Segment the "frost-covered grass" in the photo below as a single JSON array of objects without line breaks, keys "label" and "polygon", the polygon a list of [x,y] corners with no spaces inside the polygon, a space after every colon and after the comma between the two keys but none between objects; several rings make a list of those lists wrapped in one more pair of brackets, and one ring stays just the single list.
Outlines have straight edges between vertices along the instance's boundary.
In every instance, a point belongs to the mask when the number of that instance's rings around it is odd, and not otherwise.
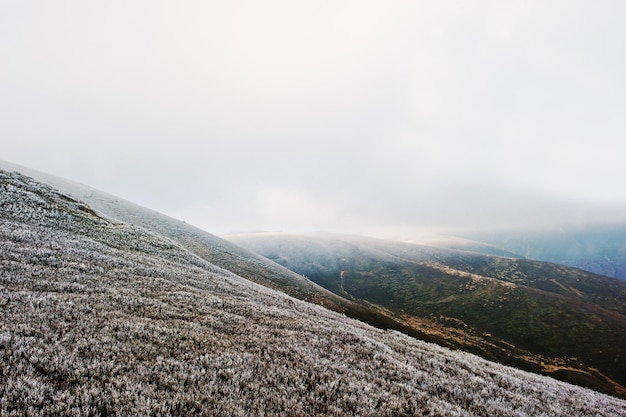
[{"label": "frost-covered grass", "polygon": [[626,416],[626,402],[554,380],[494,364],[473,356],[428,344],[394,332],[380,330],[247,281],[200,258],[170,240],[137,227],[98,217],[88,206],[18,174],[0,174],[0,416],[45,415],[157,415],[292,416],[315,415],[340,416],[390,416],[429,415],[452,416]]},{"label": "frost-covered grass", "polygon": [[362,317],[363,307],[349,302],[298,274],[282,266],[230,242],[184,222],[90,187],[35,170],[6,162],[0,160],[0,170],[22,172],[40,182],[51,186],[67,195],[85,202],[100,214],[106,217],[134,225],[175,241],[194,254],[211,263],[234,273],[239,276],[267,287],[275,289],[299,299],[307,299],[345,313],[354,317]]}]

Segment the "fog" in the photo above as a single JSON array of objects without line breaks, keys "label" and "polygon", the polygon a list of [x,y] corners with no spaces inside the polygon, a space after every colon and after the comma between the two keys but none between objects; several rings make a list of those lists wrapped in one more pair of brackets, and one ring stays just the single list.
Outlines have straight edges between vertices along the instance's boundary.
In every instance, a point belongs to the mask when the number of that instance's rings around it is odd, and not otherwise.
[{"label": "fog", "polygon": [[7,1],[0,3],[0,158],[87,184],[192,223],[213,233],[264,230],[352,232],[388,237],[436,231],[444,232],[594,221],[626,221],[625,165],[626,63],[626,3],[618,1],[432,2],[321,1],[317,2],[261,1],[123,1],[91,2],[73,1]]}]

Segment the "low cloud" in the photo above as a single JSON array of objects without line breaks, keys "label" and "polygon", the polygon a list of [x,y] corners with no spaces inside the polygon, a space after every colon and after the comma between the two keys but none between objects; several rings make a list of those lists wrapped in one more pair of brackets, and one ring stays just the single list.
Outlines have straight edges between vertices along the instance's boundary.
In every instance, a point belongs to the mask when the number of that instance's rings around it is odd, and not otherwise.
[{"label": "low cloud", "polygon": [[0,5],[0,53],[5,57],[0,79],[2,158],[92,185],[218,233],[239,230],[323,230],[386,234],[422,229],[453,230],[620,219],[626,200],[621,184],[626,175],[623,115],[626,109],[626,57],[621,53],[626,9],[622,2],[604,1],[593,3],[556,1],[515,3],[395,2],[391,3],[344,1],[306,5],[289,2],[165,2],[147,7],[115,1],[95,5],[70,0],[55,4],[11,2]]}]

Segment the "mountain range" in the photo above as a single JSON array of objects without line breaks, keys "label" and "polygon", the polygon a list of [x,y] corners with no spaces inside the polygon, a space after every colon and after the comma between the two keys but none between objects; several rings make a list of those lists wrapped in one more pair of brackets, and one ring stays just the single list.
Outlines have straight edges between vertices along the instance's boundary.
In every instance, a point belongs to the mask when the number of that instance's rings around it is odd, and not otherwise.
[{"label": "mountain range", "polygon": [[305,300],[338,310],[374,312],[381,317],[394,317],[360,302],[337,295],[261,256],[188,225],[89,188],[1,162],[0,189],[0,415],[263,415],[462,416],[579,415],[626,416],[626,401],[593,391],[491,362],[474,355],[428,343],[392,330],[382,330]]}]

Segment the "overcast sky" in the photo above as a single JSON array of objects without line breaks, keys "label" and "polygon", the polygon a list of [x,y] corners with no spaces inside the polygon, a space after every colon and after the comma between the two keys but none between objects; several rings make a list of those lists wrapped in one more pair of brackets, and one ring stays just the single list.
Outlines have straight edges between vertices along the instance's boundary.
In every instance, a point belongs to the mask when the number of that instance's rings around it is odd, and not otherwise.
[{"label": "overcast sky", "polygon": [[164,0],[50,1],[4,0],[0,2],[0,159],[73,179],[187,221],[213,233],[258,230],[310,231],[321,230],[387,236],[435,230],[446,231],[598,220],[626,220],[626,2],[622,0],[428,1],[210,1]]}]

